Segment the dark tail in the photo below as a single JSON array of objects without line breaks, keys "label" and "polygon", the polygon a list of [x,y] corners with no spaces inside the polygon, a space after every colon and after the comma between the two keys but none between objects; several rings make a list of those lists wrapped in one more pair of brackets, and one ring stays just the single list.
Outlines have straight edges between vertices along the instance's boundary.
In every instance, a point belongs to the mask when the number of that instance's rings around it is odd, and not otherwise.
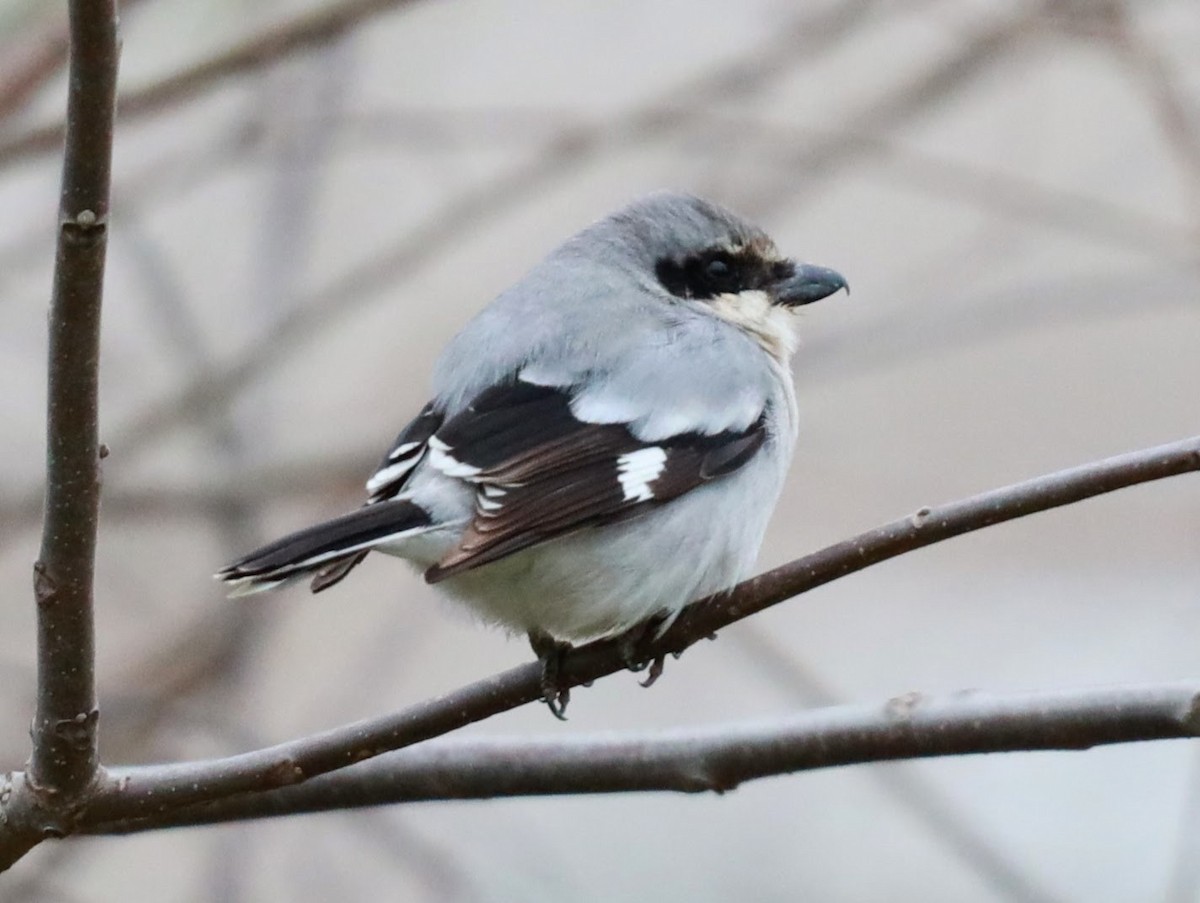
[{"label": "dark tail", "polygon": [[242,596],[277,588],[313,575],[312,590],[318,592],[337,583],[376,546],[401,539],[407,535],[422,532],[431,526],[431,520],[426,510],[406,499],[395,499],[371,504],[349,514],[288,535],[257,550],[225,567],[214,576],[228,586],[231,596]]}]

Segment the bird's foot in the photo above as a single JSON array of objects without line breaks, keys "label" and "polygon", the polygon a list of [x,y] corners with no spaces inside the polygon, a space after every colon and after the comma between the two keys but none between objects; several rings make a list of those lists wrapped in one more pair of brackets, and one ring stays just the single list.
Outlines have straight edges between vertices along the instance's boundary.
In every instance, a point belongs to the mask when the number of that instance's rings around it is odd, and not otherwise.
[{"label": "bird's foot", "polygon": [[642,688],[648,688],[654,684],[664,672],[665,668],[665,655],[661,654],[653,659],[649,664],[649,668],[646,678],[638,683]]},{"label": "bird's foot", "polygon": [[542,699],[556,718],[563,721],[567,720],[565,712],[570,699],[570,688],[561,682],[562,665],[567,652],[573,648],[570,643],[558,641],[548,634],[538,631],[530,631],[528,635],[530,644],[542,667],[541,682]]},{"label": "bird's foot", "polygon": [[673,615],[659,615],[651,618],[631,628],[619,636],[617,641],[620,657],[627,670],[636,673],[648,669],[647,678],[639,682],[642,687],[651,687],[663,673],[665,664],[665,654],[660,654],[649,659],[639,655],[638,650],[646,641],[659,638],[674,619]]}]

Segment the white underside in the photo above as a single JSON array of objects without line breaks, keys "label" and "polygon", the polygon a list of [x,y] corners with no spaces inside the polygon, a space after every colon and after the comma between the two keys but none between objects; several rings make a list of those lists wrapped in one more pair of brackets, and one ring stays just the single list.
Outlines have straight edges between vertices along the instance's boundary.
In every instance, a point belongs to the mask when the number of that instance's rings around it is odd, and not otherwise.
[{"label": "white underside", "polygon": [[598,528],[587,528],[449,579],[441,586],[490,621],[519,632],[537,628],[561,639],[576,641],[621,632],[659,614],[673,615],[691,601],[729,588],[751,573],[774,498],[768,499],[734,526],[718,506],[728,497],[708,486],[630,520]]}]

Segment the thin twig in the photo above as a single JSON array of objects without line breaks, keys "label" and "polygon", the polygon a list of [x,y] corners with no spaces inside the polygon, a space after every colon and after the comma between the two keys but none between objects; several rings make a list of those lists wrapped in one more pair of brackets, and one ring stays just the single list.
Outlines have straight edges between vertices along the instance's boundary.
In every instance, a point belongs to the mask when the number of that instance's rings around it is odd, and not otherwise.
[{"label": "thin twig", "polygon": [[[964,202],[994,215],[1006,216],[1070,235],[1194,266],[1199,255],[1186,227],[1162,216],[1147,214],[1104,197],[1076,192],[984,164],[962,161],[923,150],[875,132],[829,131],[777,124],[761,119],[717,115],[704,119],[714,138],[738,135],[758,138],[755,150],[747,154],[753,172],[795,172],[797,160],[820,153],[812,148],[838,148],[840,166],[849,154],[869,155],[883,165],[882,177],[903,188],[915,189],[930,195]],[[775,184],[783,184],[776,174]]]},{"label": "thin twig", "polygon": [[[316,456],[269,468],[265,466],[247,467],[217,485],[182,485],[166,481],[148,481],[141,485],[106,485],[104,512],[106,520],[136,518],[193,520],[198,517],[211,517],[222,509],[240,502],[255,505],[286,499],[345,496],[349,504],[357,504],[363,488],[364,474],[369,474],[375,450],[363,448],[360,452],[335,456]],[[30,493],[22,496],[0,497],[0,521],[9,532],[36,522],[41,508]]]},{"label": "thin twig", "polygon": [[[417,0],[349,0],[342,3],[303,13],[290,20],[272,25],[237,45],[142,88],[123,94],[119,104],[122,123],[155,113],[212,89],[230,79],[275,63],[292,54],[312,49],[335,39],[380,14],[417,2]],[[61,144],[66,126],[62,121],[32,129],[0,143],[0,167],[43,153],[51,152]]]},{"label": "thin twig", "polygon": [[[1200,436],[1188,440],[1139,451],[1047,475],[950,504],[928,509],[826,548],[743,583],[728,594],[692,603],[660,638],[644,638],[633,652],[640,661],[678,653],[726,626],[788,598],[912,550],[1002,522],[1141,483],[1200,470]],[[541,667],[532,662],[389,716],[359,722],[257,751],[221,759],[157,766],[150,770],[122,771],[119,779],[109,778],[89,809],[90,823],[157,816],[178,807],[243,793],[288,786],[387,752],[415,744],[541,698]],[[565,685],[577,686],[623,670],[630,650],[612,638],[576,649],[566,657],[560,678]]]},{"label": "thin twig", "polygon": [[59,212],[58,244],[49,323],[49,373],[47,430],[47,481],[42,545],[34,576],[38,639],[38,701],[32,731],[33,748],[28,773],[19,781],[7,776],[0,792],[0,870],[45,836],[71,833],[97,772],[97,719],[94,666],[93,575],[100,489],[100,449],[98,439],[98,369],[100,314],[107,234],[115,93],[118,53],[116,0],[74,0],[69,7],[71,41],[66,143]]},{"label": "thin twig", "polygon": [[[67,16],[54,13],[47,17],[37,19],[31,27],[10,38],[0,49],[0,120],[13,115],[27,106],[41,88],[59,73],[68,59],[69,39],[69,22]],[[121,4],[122,17],[127,21],[130,9],[142,0],[125,0]],[[65,133],[65,122],[56,125],[58,141],[46,150],[57,150]]]},{"label": "thin twig", "polygon": [[1200,122],[1195,113],[1195,101],[1186,95],[1169,60],[1160,48],[1143,34],[1128,3],[1114,3],[1108,17],[1111,28],[1102,33],[1145,95],[1149,106],[1154,114],[1165,145],[1175,157],[1180,177],[1188,194],[1189,207],[1193,218],[1193,240],[1200,236]]},{"label": "thin twig", "polygon": [[[641,791],[728,792],[749,781],[782,774],[862,763],[982,753],[1042,750],[1082,750],[1101,745],[1197,736],[1200,731],[1200,683],[1173,684],[996,695],[980,692],[963,692],[935,698],[911,693],[878,704],[841,706],[810,710],[787,718],[627,735],[599,735],[536,740],[495,738],[437,743],[389,754],[294,787],[234,797],[153,818],[91,821],[87,832],[112,834],[404,802],[562,794],[587,794]],[[146,783],[166,777],[162,765],[117,770],[111,777],[115,782]]]},{"label": "thin twig", "polygon": [[25,107],[36,92],[60,70],[67,59],[69,38],[66,16],[55,15],[49,20],[38,20],[33,26],[6,42],[2,48],[4,60],[0,70],[0,119],[8,117]]},{"label": "thin twig", "polygon": [[961,44],[910,79],[905,80],[877,98],[852,110],[825,135],[792,152],[789,158],[781,161],[794,175],[786,183],[773,176],[759,191],[746,193],[741,208],[752,217],[764,219],[783,209],[790,209],[809,194],[830,184],[829,173],[834,170],[844,171],[879,151],[875,143],[855,141],[856,135],[893,133],[949,98],[960,95],[980,78],[1008,59],[1021,42],[1037,30],[1040,15],[1051,0],[1022,4],[1014,11],[1006,11],[966,38]]}]

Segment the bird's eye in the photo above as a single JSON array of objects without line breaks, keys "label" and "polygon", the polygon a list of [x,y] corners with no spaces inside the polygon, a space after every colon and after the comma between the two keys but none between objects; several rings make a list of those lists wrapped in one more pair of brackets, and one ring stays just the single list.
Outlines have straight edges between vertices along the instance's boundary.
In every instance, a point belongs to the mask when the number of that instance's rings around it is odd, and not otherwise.
[{"label": "bird's eye", "polygon": [[727,280],[730,276],[732,272],[731,267],[724,259],[716,258],[709,261],[706,266],[706,274],[712,279],[719,282]]},{"label": "bird's eye", "polygon": [[661,283],[672,294],[678,297],[702,300],[713,298],[719,295],[736,293],[747,287],[746,270],[742,259],[723,250],[710,250],[684,259],[663,258],[656,263],[656,273]]},{"label": "bird's eye", "polygon": [[723,253],[718,253],[703,260],[702,265],[703,280],[707,285],[710,295],[735,292],[739,289],[739,272],[733,260],[727,255]]}]

